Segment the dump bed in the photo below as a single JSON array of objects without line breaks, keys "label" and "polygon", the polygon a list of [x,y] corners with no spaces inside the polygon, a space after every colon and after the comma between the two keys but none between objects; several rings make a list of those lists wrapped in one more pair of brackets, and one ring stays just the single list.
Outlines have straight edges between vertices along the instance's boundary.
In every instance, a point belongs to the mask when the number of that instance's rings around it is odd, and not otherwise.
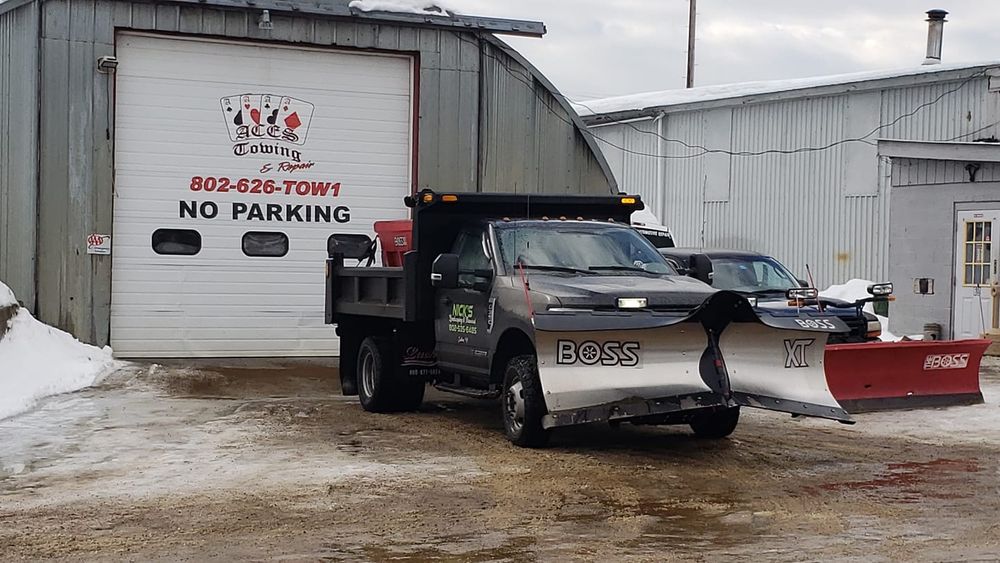
[{"label": "dump bed", "polygon": [[352,267],[344,265],[344,258],[335,254],[327,260],[326,300],[325,322],[329,324],[336,323],[339,316],[348,315],[407,321],[412,321],[415,317],[415,253],[411,252],[404,256],[404,267]]}]

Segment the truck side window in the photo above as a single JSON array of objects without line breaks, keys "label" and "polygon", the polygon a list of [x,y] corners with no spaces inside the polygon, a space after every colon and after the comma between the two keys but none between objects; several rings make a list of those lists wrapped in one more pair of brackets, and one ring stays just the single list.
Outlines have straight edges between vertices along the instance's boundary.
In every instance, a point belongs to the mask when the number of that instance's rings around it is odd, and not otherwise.
[{"label": "truck side window", "polygon": [[456,240],[454,252],[459,256],[459,286],[471,286],[475,280],[474,271],[492,269],[489,259],[484,252],[482,240],[484,232],[482,229],[473,229],[463,231]]}]

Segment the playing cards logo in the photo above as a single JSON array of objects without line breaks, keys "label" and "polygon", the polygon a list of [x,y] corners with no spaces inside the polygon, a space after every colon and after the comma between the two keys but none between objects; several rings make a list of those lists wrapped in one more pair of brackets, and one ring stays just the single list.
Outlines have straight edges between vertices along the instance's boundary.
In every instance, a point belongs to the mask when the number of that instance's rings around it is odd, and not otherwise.
[{"label": "playing cards logo", "polygon": [[280,96],[269,94],[244,94],[221,98],[221,104],[223,113],[231,140],[237,143],[235,151],[238,156],[264,151],[251,151],[247,141],[261,140],[266,141],[279,141],[302,146],[306,141],[314,111],[314,105],[306,101],[286,96]]}]

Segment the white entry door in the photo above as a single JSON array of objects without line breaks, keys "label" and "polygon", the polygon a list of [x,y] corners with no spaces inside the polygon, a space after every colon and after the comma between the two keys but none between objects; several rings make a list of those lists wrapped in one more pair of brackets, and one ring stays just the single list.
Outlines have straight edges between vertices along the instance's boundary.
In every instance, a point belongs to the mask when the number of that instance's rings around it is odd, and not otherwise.
[{"label": "white entry door", "polygon": [[997,255],[992,240],[992,234],[997,231],[997,223],[1000,211],[963,211],[958,213],[956,240],[957,240],[954,317],[954,339],[977,338],[992,326],[993,313],[991,289],[997,274]]}]

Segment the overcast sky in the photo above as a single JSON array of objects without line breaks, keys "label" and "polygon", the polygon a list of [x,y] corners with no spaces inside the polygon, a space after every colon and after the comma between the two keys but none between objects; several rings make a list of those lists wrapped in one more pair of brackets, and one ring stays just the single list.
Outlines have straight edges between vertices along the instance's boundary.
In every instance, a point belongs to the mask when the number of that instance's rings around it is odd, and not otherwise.
[{"label": "overcast sky", "polygon": [[[703,85],[824,75],[920,65],[925,54],[927,28],[925,11],[936,7],[950,12],[944,35],[943,62],[950,63],[1000,60],[1000,0],[698,0],[695,85]],[[688,0],[449,0],[446,4],[467,14],[542,20],[549,30],[543,39],[504,37],[530,60],[570,98],[581,99],[684,87]]]}]

